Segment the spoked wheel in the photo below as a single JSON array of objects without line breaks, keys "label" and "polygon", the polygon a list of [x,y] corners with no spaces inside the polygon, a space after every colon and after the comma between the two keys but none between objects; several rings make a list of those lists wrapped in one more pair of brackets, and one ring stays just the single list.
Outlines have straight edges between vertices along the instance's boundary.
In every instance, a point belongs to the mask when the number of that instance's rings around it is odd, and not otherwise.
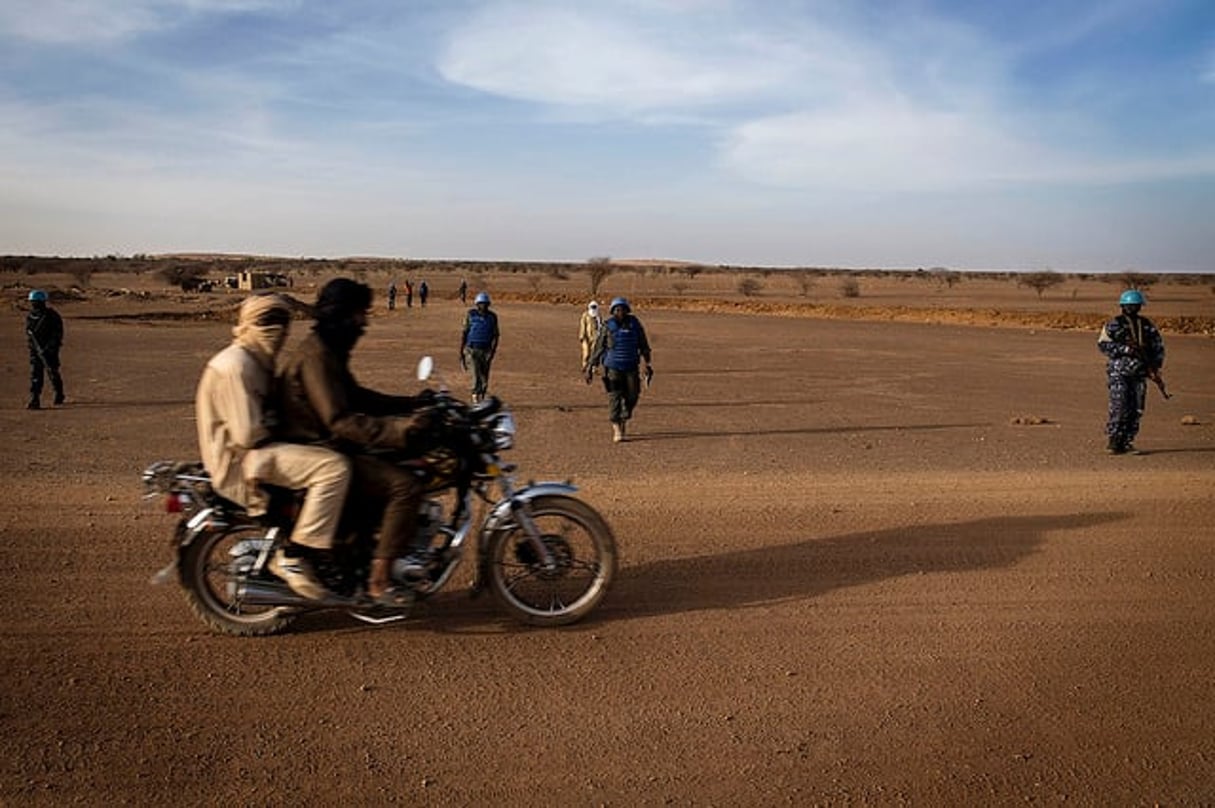
[{"label": "spoked wheel", "polygon": [[281,632],[294,620],[295,610],[285,607],[248,605],[241,602],[237,596],[239,585],[252,569],[258,550],[251,542],[264,539],[264,532],[251,528],[209,533],[198,537],[186,550],[181,560],[181,575],[187,601],[195,614],[216,631],[238,636],[261,636]]},{"label": "spoked wheel", "polygon": [[498,600],[515,617],[528,624],[547,626],[566,625],[581,619],[596,607],[606,592],[614,576],[617,562],[614,538],[608,525],[594,509],[572,496],[540,496],[530,502],[530,514],[554,563],[547,567],[520,527],[499,535],[490,548],[490,584]]}]

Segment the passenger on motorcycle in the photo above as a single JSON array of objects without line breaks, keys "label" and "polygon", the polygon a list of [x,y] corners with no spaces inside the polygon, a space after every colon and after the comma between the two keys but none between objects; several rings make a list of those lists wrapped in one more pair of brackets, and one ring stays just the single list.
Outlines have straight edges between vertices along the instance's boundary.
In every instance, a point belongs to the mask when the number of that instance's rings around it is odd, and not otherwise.
[{"label": "passenger on motorcycle", "polygon": [[396,602],[390,574],[393,561],[406,548],[410,550],[403,571],[406,575],[423,571],[426,547],[411,547],[422,489],[416,480],[401,467],[368,453],[369,449],[415,451],[425,446],[431,420],[424,414],[409,415],[428,403],[430,398],[386,395],[360,386],[349,369],[350,353],[365,330],[373,293],[367,285],[343,277],[328,282],[317,297],[314,330],[289,355],[279,371],[285,433],[291,441],[333,448],[346,454],[353,466],[351,511],[361,515],[369,504],[383,509],[367,587],[368,596],[386,603]]},{"label": "passenger on motorcycle", "polygon": [[327,448],[281,442],[276,430],[272,393],[275,360],[285,340],[292,314],[287,299],[274,294],[251,297],[242,302],[233,342],[208,361],[196,392],[196,416],[200,454],[216,493],[245,507],[253,517],[265,513],[268,497],[259,486],[260,482],[291,489],[306,489],[303,505],[287,545],[270,560],[270,569],[298,594],[311,599],[322,599],[327,591],[316,575],[313,554],[332,548],[350,481],[350,463],[340,454]]}]

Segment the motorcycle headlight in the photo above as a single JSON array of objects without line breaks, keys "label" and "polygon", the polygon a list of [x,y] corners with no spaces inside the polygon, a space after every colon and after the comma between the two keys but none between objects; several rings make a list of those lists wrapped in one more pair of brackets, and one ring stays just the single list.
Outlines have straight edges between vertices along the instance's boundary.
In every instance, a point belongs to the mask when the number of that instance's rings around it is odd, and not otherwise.
[{"label": "motorcycle headlight", "polygon": [[512,415],[508,412],[503,412],[495,415],[491,430],[494,450],[503,450],[512,448],[516,431],[516,426]]}]

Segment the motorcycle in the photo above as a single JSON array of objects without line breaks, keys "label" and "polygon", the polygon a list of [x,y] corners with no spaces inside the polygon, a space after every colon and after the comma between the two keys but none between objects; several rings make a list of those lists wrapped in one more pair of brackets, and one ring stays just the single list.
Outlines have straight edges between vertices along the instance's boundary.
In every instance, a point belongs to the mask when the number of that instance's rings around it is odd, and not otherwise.
[{"label": "motorcycle", "polygon": [[[594,508],[574,496],[577,488],[569,482],[542,482],[516,486],[514,465],[501,461],[500,453],[513,447],[516,431],[514,417],[495,396],[471,405],[458,401],[441,382],[429,405],[434,427],[429,446],[421,456],[380,455],[411,472],[426,490],[417,516],[418,546],[429,546],[424,573],[397,558],[391,574],[402,597],[390,606],[374,602],[364,592],[373,544],[368,530],[356,531],[353,539],[340,543],[317,571],[331,592],[322,600],[306,600],[269,571],[269,560],[289,536],[303,493],[266,486],[271,501],[265,516],[251,517],[243,507],[216,494],[200,462],[155,461],[142,473],[146,499],[162,498],[167,512],[179,515],[172,541],[173,561],[153,577],[153,584],[178,580],[192,611],[214,630],[239,637],[282,633],[302,612],[343,608],[356,618],[375,625],[405,619],[416,602],[440,591],[451,579],[475,537],[477,565],[470,593],[475,596],[489,589],[506,612],[527,625],[556,626],[571,624],[590,614],[607,594],[617,566],[615,539],[609,525]],[[424,357],[418,364],[418,381],[429,381],[435,367],[432,358]],[[487,505],[478,524],[473,515],[475,499]]]}]

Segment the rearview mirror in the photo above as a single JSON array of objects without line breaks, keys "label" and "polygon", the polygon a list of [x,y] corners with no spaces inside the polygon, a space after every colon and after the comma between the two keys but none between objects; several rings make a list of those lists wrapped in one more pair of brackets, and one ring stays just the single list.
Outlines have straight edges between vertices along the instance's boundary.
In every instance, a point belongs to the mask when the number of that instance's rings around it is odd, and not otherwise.
[{"label": "rearview mirror", "polygon": [[417,368],[417,379],[423,382],[427,381],[433,373],[434,367],[434,359],[430,356],[423,356],[419,361]]}]

